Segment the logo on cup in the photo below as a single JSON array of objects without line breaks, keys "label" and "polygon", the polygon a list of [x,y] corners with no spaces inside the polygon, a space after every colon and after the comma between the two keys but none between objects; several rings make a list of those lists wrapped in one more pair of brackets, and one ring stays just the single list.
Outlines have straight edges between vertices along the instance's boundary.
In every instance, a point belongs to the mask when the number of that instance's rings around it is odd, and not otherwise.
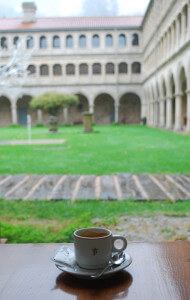
[{"label": "logo on cup", "polygon": [[92,249],[94,257],[98,252],[98,249],[94,248],[95,249]]}]

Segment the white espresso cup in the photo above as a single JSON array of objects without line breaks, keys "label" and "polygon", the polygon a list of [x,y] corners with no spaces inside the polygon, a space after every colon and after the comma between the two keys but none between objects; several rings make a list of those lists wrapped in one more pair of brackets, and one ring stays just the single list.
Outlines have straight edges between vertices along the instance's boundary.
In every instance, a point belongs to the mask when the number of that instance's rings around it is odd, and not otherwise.
[{"label": "white espresso cup", "polygon": [[[119,235],[112,235],[112,232],[110,230],[103,228],[96,228],[85,228],[74,231],[74,244],[75,258],[78,265],[83,268],[88,269],[97,269],[105,267],[108,263],[111,257],[113,252],[121,252],[126,249],[127,245],[127,240],[123,237]],[[114,244],[116,240],[120,240],[124,243],[121,248],[117,248]]]}]

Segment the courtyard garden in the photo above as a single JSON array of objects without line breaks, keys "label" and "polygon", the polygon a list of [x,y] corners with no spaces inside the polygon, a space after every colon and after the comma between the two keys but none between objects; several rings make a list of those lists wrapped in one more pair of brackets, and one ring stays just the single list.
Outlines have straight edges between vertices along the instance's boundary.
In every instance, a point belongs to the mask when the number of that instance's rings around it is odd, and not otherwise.
[{"label": "courtyard garden", "polygon": [[[74,127],[68,126],[59,127],[59,134],[53,135],[47,135],[48,127],[32,127],[32,139],[66,139],[66,143],[51,145],[0,145],[0,174],[76,174],[85,175],[92,174],[97,175],[125,173],[142,174],[190,174],[190,140],[188,136],[142,126],[123,126],[114,125],[110,126],[94,126],[94,133],[84,134],[81,126]],[[8,243],[71,242],[73,231],[77,228],[91,226],[105,226],[109,228],[116,234],[121,234],[127,237],[129,241],[144,240],[148,241],[177,240],[190,240],[190,201],[138,201],[132,200],[115,201],[111,199],[106,201],[90,200],[68,201],[70,200],[52,201],[43,200],[25,201],[20,200],[8,201],[2,198],[0,202],[0,236],[7,239]],[[27,140],[27,128],[16,127],[0,128],[0,141],[11,140]]]},{"label": "courtyard garden", "polygon": [[[97,175],[123,173],[135,173],[133,174],[148,173],[158,174],[171,173],[186,174],[190,173],[190,137],[158,129],[141,126],[94,126],[95,133],[87,134],[80,133],[82,127],[65,127],[59,127],[60,134],[52,135],[47,135],[48,127],[32,127],[32,139],[67,139],[63,145],[45,145],[41,146],[31,145],[6,145],[0,146],[0,174],[93,174]],[[10,128],[0,128],[0,140],[8,140],[27,139],[27,129],[24,127]]]}]

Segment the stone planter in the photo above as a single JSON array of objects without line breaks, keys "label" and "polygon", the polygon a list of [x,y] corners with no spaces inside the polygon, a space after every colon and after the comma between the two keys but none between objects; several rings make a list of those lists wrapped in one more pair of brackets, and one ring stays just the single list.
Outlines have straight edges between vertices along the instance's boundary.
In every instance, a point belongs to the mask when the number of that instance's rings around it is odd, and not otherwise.
[{"label": "stone planter", "polygon": [[49,133],[57,133],[57,117],[55,116],[50,115],[49,120],[50,129],[49,127]]},{"label": "stone planter", "polygon": [[83,132],[93,132],[92,123],[92,118],[93,114],[89,112],[84,112],[83,115],[83,122],[84,128]]}]

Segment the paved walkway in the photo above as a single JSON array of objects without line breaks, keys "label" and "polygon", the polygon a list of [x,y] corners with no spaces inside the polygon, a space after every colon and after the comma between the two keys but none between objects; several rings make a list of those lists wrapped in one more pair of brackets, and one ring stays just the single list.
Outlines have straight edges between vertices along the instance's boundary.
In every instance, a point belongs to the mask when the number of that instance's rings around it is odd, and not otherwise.
[{"label": "paved walkway", "polygon": [[47,139],[41,140],[43,139],[39,139],[35,140],[34,139],[30,140],[6,140],[0,141],[0,145],[41,145],[58,144],[62,144],[66,142],[66,139]]},{"label": "paved walkway", "polygon": [[145,200],[149,199],[158,200],[163,200],[167,199],[174,200],[190,200],[190,175],[147,175],[143,174],[139,175],[127,174],[107,175],[98,176],[92,175],[0,175],[0,196],[8,200],[15,199],[32,200],[37,199],[41,200],[46,199],[50,200],[69,199],[73,200],[82,199],[86,199],[119,200],[128,199]]}]

